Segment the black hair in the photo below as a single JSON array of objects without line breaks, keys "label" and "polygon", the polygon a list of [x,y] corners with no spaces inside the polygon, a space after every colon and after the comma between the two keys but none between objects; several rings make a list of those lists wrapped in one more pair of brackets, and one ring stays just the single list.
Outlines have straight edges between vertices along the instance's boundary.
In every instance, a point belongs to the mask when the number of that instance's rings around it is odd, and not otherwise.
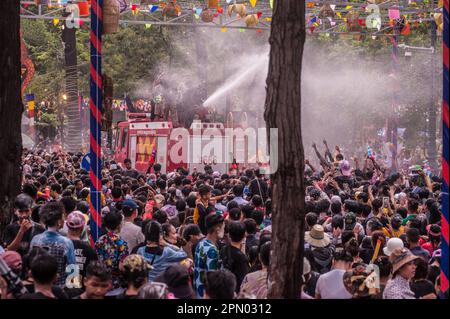
[{"label": "black hair", "polygon": [[88,196],[90,192],[89,193],[89,189],[85,188],[81,190],[79,195],[78,198],[81,199],[87,199]]},{"label": "black hair", "polygon": [[239,242],[243,240],[245,236],[245,234],[246,228],[244,223],[235,221],[230,221],[228,224],[228,230],[231,241],[235,242]]},{"label": "black hair", "polygon": [[186,201],[185,201],[181,199],[177,200],[176,204],[176,208],[178,212],[184,212],[186,208]]},{"label": "black hair", "polygon": [[240,220],[241,216],[241,209],[239,208],[234,208],[229,211],[229,218],[234,221],[236,221]]},{"label": "black hair", "polygon": [[161,210],[157,210],[157,211],[153,213],[153,220],[157,221],[158,223],[163,224],[167,222],[168,218],[168,216],[166,212]]},{"label": "black hair", "polygon": [[31,272],[33,279],[36,283],[43,284],[49,284],[53,282],[56,278],[57,273],[58,269],[58,264],[56,258],[48,253],[41,252],[35,257],[31,263]]},{"label": "black hair", "polygon": [[161,229],[164,237],[167,237],[169,234],[170,229],[173,227],[175,227],[170,223],[165,223],[161,225]]},{"label": "black hair", "polygon": [[211,190],[209,186],[202,184],[201,186],[200,184],[199,191],[199,195],[202,196],[206,195],[211,192]]},{"label": "black hair", "polygon": [[332,217],[331,226],[333,229],[336,228],[344,229],[344,219],[342,215],[338,214],[337,214]]},{"label": "black hair", "polygon": [[235,208],[239,208],[239,204],[236,201],[232,200],[234,201],[230,201],[227,205],[227,210],[230,211]]},{"label": "black hair", "polygon": [[264,219],[264,215],[262,211],[258,210],[253,210],[251,217],[252,218],[254,219],[258,226],[262,224]]},{"label": "black hair", "polygon": [[319,200],[316,204],[316,211],[319,213],[328,212],[328,211],[330,207],[330,202],[326,199],[321,199],[323,200]]},{"label": "black hair", "polygon": [[131,162],[132,164],[131,159],[127,158],[124,160],[124,164],[130,163],[131,165]]},{"label": "black hair", "polygon": [[271,241],[267,241],[269,242],[266,242],[259,247],[259,257],[261,261],[264,266],[268,267],[270,263],[271,245]]},{"label": "black hair", "polygon": [[409,242],[414,243],[418,243],[420,239],[420,234],[419,229],[415,228],[409,228],[406,233],[407,239]]},{"label": "black hair", "polygon": [[254,219],[250,218],[244,220],[245,227],[247,234],[251,235],[256,233],[257,231],[257,224]]},{"label": "black hair", "polygon": [[243,194],[244,186],[243,188],[242,184],[236,184],[233,188],[233,194],[238,197],[241,197]]},{"label": "black hair", "polygon": [[88,278],[95,277],[99,279],[101,280],[99,281],[105,282],[111,280],[112,276],[110,270],[106,267],[104,263],[100,261],[93,261],[91,262],[90,262],[86,269],[86,274],[85,278],[90,279]]},{"label": "black hair", "polygon": [[188,224],[183,230],[182,237],[187,241],[188,241],[190,240],[190,236],[194,236],[202,234],[201,233],[201,231],[198,225],[196,224]]},{"label": "black hair", "polygon": [[342,204],[339,202],[333,202],[331,205],[331,209],[332,215],[339,214],[342,212]]},{"label": "black hair", "polygon": [[162,228],[160,223],[156,221],[151,221],[150,223],[146,225],[145,230],[145,236],[146,242],[151,242],[158,243],[159,245],[159,241],[161,236]]},{"label": "black hair", "polygon": [[242,206],[241,210],[244,216],[244,218],[250,218],[252,217],[253,207],[250,205],[245,205],[243,206]]},{"label": "black hair", "polygon": [[197,199],[195,195],[190,195],[186,198],[186,202],[189,208],[195,208],[196,206],[196,201]]},{"label": "black hair", "polygon": [[317,214],[313,212],[310,212],[306,214],[305,218],[306,222],[309,227],[313,227],[318,222],[318,218]]},{"label": "black hair", "polygon": [[372,202],[372,207],[375,212],[377,212],[383,205],[383,203],[381,199],[379,198],[375,198]]},{"label": "black hair", "polygon": [[77,203],[75,199],[71,197],[62,197],[60,200],[60,201],[63,205],[65,210],[65,214],[67,215],[74,211],[76,208]]},{"label": "black hair", "polygon": [[81,201],[77,203],[76,209],[80,211],[85,214],[88,214],[89,212],[90,207],[88,202],[84,201]]},{"label": "black hair", "polygon": [[222,269],[223,270],[210,271],[206,273],[205,290],[206,294],[212,299],[233,299],[236,287],[236,279],[234,274],[228,270]]},{"label": "black hair", "polygon": [[381,278],[385,278],[389,276],[391,274],[392,270],[392,264],[389,260],[389,257],[385,256],[381,256],[375,260],[374,264],[378,266],[379,270],[379,275]]},{"label": "black hair", "polygon": [[263,201],[262,198],[258,195],[254,195],[251,200],[253,205],[256,207],[259,207],[263,205]]},{"label": "black hair", "polygon": [[53,191],[59,194],[61,194],[62,190],[62,189],[61,185],[57,184],[58,183],[55,183],[51,184],[51,188],[50,186],[51,191]]},{"label": "black hair", "polygon": [[419,206],[419,202],[417,200],[413,199],[410,198],[408,201],[408,210],[411,212],[417,212]]},{"label": "black hair", "polygon": [[113,210],[109,212],[105,214],[105,215],[103,218],[103,223],[106,228],[110,230],[116,230],[122,222],[122,215],[119,211],[115,210]]},{"label": "black hair", "polygon": [[52,227],[56,226],[58,221],[59,221],[63,218],[64,210],[64,206],[59,202],[49,202],[42,207],[39,214],[41,219],[47,227]]},{"label": "black hair", "polygon": [[428,263],[422,258],[417,258],[415,261],[416,268],[414,277],[413,281],[416,280],[425,279],[428,277],[429,269]]},{"label": "black hair", "polygon": [[396,213],[400,215],[402,218],[406,218],[408,213],[407,209],[404,207],[399,207],[396,209]]},{"label": "black hair", "polygon": [[345,250],[341,250],[334,253],[333,257],[335,261],[343,261],[349,263],[353,262],[353,257],[349,252]]},{"label": "black hair", "polygon": [[38,189],[32,184],[24,184],[22,187],[22,189],[23,193],[28,195],[32,198],[36,198],[37,196]]}]

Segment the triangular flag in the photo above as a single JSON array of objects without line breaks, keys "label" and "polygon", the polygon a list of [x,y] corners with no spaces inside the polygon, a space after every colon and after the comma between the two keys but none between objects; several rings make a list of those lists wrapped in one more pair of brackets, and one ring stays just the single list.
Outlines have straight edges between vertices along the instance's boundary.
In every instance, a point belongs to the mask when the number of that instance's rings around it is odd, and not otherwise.
[{"label": "triangular flag", "polygon": [[241,32],[245,32],[245,29],[244,28],[240,28],[239,31],[239,32],[243,33]]},{"label": "triangular flag", "polygon": [[332,4],[334,5],[330,5],[330,8],[334,11],[336,6],[337,5]]},{"label": "triangular flag", "polygon": [[252,7],[255,7],[257,2],[257,0],[249,0],[250,3]]},{"label": "triangular flag", "polygon": [[336,15],[340,18],[342,18],[342,16],[340,12],[336,12]]},{"label": "triangular flag", "polygon": [[150,29],[152,25],[153,24],[145,24],[145,28],[148,29]]},{"label": "triangular flag", "polygon": [[233,0],[226,0],[228,4]]},{"label": "triangular flag", "polygon": [[354,6],[348,5],[348,7],[347,5],[345,9],[348,10],[352,8]]},{"label": "triangular flag", "polygon": [[196,9],[196,13],[199,17],[200,16],[203,10],[202,8],[198,8]]},{"label": "triangular flag", "polygon": [[58,25],[60,20],[58,19],[53,19],[53,23],[55,27],[56,26]]},{"label": "triangular flag", "polygon": [[408,21],[401,32],[401,35],[409,35],[410,33],[410,25]]},{"label": "triangular flag", "polygon": [[227,28],[223,27],[221,29],[222,34],[223,33],[227,32]]},{"label": "triangular flag", "polygon": [[200,16],[199,15],[195,13],[194,16],[196,19],[200,19]]},{"label": "triangular flag", "polygon": [[150,13],[153,13],[158,10],[159,6],[157,5],[150,5]]},{"label": "triangular flag", "polygon": [[270,8],[273,9],[273,4],[274,0],[269,0]]}]

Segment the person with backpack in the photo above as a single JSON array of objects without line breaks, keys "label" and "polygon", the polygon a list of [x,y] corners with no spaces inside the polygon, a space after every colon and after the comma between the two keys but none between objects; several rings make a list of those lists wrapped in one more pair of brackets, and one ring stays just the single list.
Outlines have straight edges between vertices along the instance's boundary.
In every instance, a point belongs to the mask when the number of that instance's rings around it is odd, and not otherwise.
[{"label": "person with backpack", "polygon": [[326,234],[322,225],[317,224],[312,227],[311,231],[305,232],[305,255],[309,261],[311,265],[312,270],[322,274],[328,272],[332,266],[332,262],[333,254],[335,251],[335,245],[331,241],[330,237]]}]

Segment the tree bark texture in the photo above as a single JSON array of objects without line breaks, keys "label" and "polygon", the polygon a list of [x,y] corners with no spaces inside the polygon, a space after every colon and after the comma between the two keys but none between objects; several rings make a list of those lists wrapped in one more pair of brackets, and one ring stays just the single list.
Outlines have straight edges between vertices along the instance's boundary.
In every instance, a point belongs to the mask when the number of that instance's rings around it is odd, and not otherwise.
[{"label": "tree bark texture", "polygon": [[278,128],[278,170],[272,174],[273,191],[272,206],[272,252],[271,256],[269,298],[298,298],[300,294],[301,277],[303,268],[304,234],[304,199],[305,193],[303,176],[304,168],[304,152],[302,143],[301,124],[301,82],[302,60],[305,37],[305,1],[298,0],[275,1],[269,42],[271,46],[267,84],[267,92],[264,116],[269,134],[271,128]]},{"label": "tree bark texture", "polygon": [[14,199],[16,195],[20,192],[21,174],[22,136],[21,138],[21,118],[23,110],[21,95],[21,78],[20,23],[19,0],[1,0],[0,5],[0,112],[0,226],[4,225],[9,222],[10,213],[12,212]]}]

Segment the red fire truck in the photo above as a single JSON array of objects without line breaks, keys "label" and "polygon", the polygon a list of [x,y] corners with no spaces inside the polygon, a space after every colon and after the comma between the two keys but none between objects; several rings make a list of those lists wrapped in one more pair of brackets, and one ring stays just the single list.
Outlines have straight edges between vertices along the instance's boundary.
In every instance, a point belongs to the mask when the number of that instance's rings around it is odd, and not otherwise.
[{"label": "red fire truck", "polygon": [[[218,171],[222,173],[228,172],[233,168],[241,169],[245,167],[251,167],[256,165],[248,164],[248,145],[245,137],[228,137],[225,132],[227,128],[245,128],[246,123],[242,120],[237,124],[233,123],[233,116],[231,112],[227,117],[226,126],[222,123],[208,123],[197,121],[193,122],[188,132],[188,137],[184,153],[174,160],[171,156],[172,147],[179,142],[175,133],[174,128],[171,121],[151,121],[149,113],[128,113],[128,120],[117,123],[114,134],[113,145],[114,159],[123,165],[125,159],[130,158],[133,168],[144,173],[152,163],[160,163],[162,173],[168,173],[182,167],[192,172],[194,168],[202,172],[205,165],[210,165],[214,171]],[[234,163],[238,156],[239,164]],[[246,118],[246,113],[243,118]]]}]

